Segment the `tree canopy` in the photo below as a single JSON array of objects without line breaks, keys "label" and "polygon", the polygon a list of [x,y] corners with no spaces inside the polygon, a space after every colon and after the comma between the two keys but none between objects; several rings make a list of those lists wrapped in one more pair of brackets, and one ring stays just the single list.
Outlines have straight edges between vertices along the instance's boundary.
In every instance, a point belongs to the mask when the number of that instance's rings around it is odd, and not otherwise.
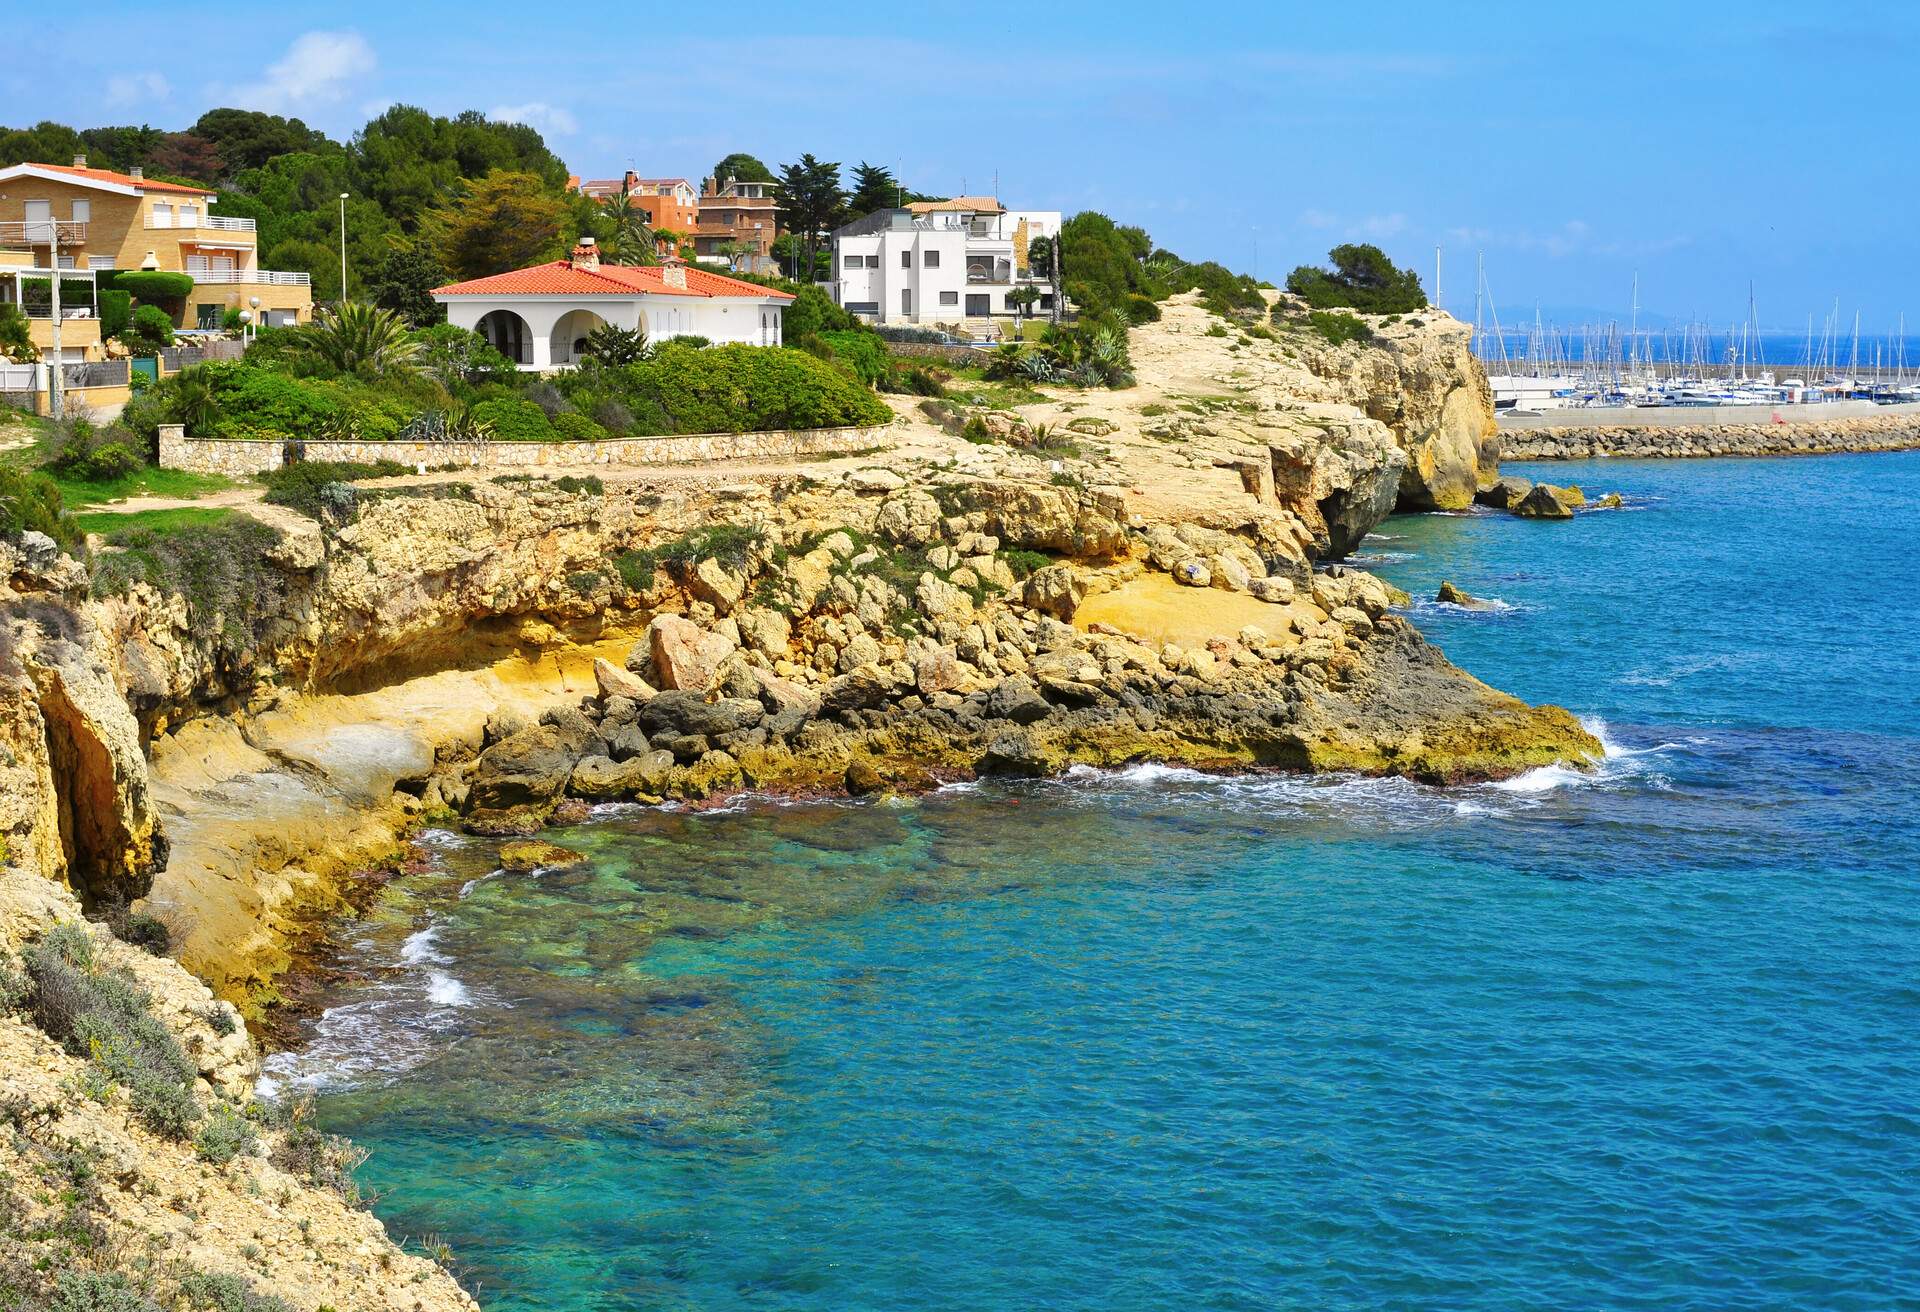
[{"label": "tree canopy", "polygon": [[820,249],[820,235],[838,224],[845,214],[847,194],[841,182],[839,163],[820,160],[808,152],[798,162],[783,166],[780,182],[780,210],[783,222],[798,237],[800,248],[800,268],[811,271],[815,264],[814,254]]},{"label": "tree canopy", "polygon": [[1368,244],[1342,244],[1328,252],[1333,269],[1304,265],[1296,268],[1288,277],[1287,289],[1306,300],[1314,309],[1350,308],[1369,313],[1400,314],[1424,308],[1428,301],[1416,273],[1396,267],[1378,247]]},{"label": "tree canopy", "polygon": [[758,158],[744,152],[735,152],[726,156],[715,165],[712,176],[718,186],[724,186],[730,178],[746,181],[771,182],[776,180],[774,173]]}]

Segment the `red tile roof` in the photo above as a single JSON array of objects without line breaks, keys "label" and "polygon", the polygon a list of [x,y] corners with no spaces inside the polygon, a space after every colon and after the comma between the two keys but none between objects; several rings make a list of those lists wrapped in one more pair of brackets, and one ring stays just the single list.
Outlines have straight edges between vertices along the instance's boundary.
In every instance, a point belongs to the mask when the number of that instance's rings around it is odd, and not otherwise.
[{"label": "red tile roof", "polygon": [[638,293],[672,296],[713,297],[747,296],[792,300],[791,294],[690,266],[683,266],[687,285],[683,288],[665,285],[662,266],[623,266],[603,264],[596,270],[577,269],[565,259],[526,268],[436,288],[435,295],[632,295]]},{"label": "red tile roof", "polygon": [[73,176],[80,179],[142,189],[146,191],[202,195],[216,195],[212,189],[141,178],[113,171],[88,167],[66,166],[30,162],[26,167]]}]

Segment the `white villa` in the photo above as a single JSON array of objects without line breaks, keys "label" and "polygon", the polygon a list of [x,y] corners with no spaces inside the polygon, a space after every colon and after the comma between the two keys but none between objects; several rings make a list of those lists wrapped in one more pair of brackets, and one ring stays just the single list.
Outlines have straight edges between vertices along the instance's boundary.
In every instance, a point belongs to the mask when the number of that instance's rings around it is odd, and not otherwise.
[{"label": "white villa", "polygon": [[1019,287],[1032,286],[1042,294],[1030,313],[1051,309],[1052,289],[1029,271],[1028,252],[1033,238],[1058,236],[1062,219],[1059,211],[1008,211],[993,197],[961,197],[875,212],[833,233],[834,277],[822,286],[837,303],[856,315],[885,324],[957,324],[978,331],[1020,313],[1006,298]]},{"label": "white villa", "polygon": [[677,264],[638,267],[601,264],[593,238],[584,238],[569,258],[435,289],[432,296],[446,308],[450,323],[478,332],[523,370],[538,371],[577,364],[587,334],[607,324],[629,330],[642,327],[655,342],[681,336],[701,336],[716,344],[781,345],[783,312],[792,295],[706,270]]}]

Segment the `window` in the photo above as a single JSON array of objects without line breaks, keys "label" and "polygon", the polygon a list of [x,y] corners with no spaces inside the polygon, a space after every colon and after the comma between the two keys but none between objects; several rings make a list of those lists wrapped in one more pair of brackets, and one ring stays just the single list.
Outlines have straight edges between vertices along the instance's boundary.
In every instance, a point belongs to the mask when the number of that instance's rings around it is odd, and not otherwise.
[{"label": "window", "polygon": [[911,289],[901,289],[901,314],[910,316],[912,312],[911,305]]},{"label": "window", "polygon": [[202,330],[214,330],[219,327],[220,305],[202,303],[196,306],[197,327]]},{"label": "window", "polygon": [[939,303],[942,307],[957,306],[959,302],[959,292],[943,290],[939,294]]},{"label": "window", "polygon": [[966,301],[966,315],[971,318],[979,318],[988,317],[991,313],[991,297],[987,294],[968,294]]},{"label": "window", "polygon": [[172,226],[172,205],[162,202],[155,202],[152,206],[152,217],[151,226],[158,228],[168,228]]},{"label": "window", "polygon": [[939,251],[935,250],[929,250],[923,253],[923,267],[928,268],[935,268],[939,267]]},{"label": "window", "polygon": [[911,250],[903,250],[901,253],[901,259],[900,263],[902,268],[912,268]]},{"label": "window", "polygon": [[72,221],[76,223],[90,222],[90,200],[77,199],[72,202]]}]

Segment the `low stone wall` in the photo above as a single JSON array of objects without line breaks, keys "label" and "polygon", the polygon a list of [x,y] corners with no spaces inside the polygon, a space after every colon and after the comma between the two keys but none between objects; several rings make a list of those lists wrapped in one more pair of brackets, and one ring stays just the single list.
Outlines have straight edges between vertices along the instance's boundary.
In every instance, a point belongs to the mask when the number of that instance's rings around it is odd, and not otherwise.
[{"label": "low stone wall", "polygon": [[297,444],[301,460],[374,463],[383,460],[432,469],[453,466],[484,471],[535,468],[622,467],[841,455],[892,445],[888,426],[690,435],[573,442],[491,442],[311,441],[295,444],[280,441],[188,439],[179,425],[164,425],[158,430],[161,467],[233,477],[255,476],[284,466],[289,446]]},{"label": "low stone wall", "polygon": [[929,359],[962,366],[984,363],[990,352],[967,346],[935,343],[887,341],[885,346],[889,354],[899,357],[917,359]]},{"label": "low stone wall", "polygon": [[1726,424],[1720,423],[1687,427],[1664,425],[1561,425],[1502,430],[1499,441],[1502,461],[1573,459],[1605,456],[1623,458],[1686,458],[1802,455],[1920,449],[1920,414],[1900,414],[1803,422]]}]

